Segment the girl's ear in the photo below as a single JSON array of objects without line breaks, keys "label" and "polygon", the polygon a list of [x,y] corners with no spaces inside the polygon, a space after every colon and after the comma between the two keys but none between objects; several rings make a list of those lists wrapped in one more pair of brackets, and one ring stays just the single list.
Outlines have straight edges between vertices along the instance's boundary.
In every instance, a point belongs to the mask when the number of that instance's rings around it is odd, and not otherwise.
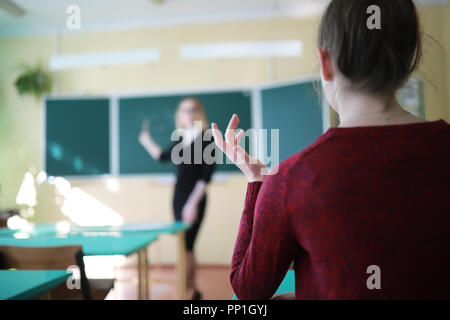
[{"label": "girl's ear", "polygon": [[332,81],[334,76],[334,72],[331,57],[328,51],[325,50],[321,48],[318,48],[319,57],[321,66],[321,70],[323,78],[326,81]]}]

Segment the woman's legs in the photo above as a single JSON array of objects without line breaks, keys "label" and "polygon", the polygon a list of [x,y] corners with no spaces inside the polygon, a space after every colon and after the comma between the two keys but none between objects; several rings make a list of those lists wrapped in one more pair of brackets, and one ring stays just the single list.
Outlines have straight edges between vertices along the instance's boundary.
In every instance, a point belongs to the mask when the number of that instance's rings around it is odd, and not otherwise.
[{"label": "woman's legs", "polygon": [[195,293],[198,292],[195,281],[196,271],[196,261],[194,251],[194,244],[204,216],[206,205],[206,196],[200,202],[198,206],[197,218],[191,227],[186,233],[186,261],[187,291],[186,296],[191,299],[194,298]]},{"label": "woman's legs", "polygon": [[[206,196],[200,202],[198,206],[197,218],[190,228],[186,230],[185,236],[186,250],[186,260],[185,264],[186,272],[186,298],[191,299],[196,295],[197,289],[195,281],[196,271],[196,261],[194,251],[194,244],[200,227],[204,216],[206,205]],[[175,216],[176,220],[181,220],[181,209],[184,204],[184,202],[181,203],[176,201],[174,203],[174,208]]]}]

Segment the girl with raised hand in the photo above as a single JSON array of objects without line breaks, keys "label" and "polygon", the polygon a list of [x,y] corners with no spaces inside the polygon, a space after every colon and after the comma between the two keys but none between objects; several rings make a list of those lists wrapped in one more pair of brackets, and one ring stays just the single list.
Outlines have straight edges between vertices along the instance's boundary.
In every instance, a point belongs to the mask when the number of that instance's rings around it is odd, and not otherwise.
[{"label": "girl with raised hand", "polygon": [[[211,124],[216,144],[235,162],[248,178],[249,184],[231,266],[231,283],[238,299],[267,299],[272,297],[294,260],[296,299],[450,299],[450,200],[450,126],[443,120],[428,122],[403,110],[394,95],[417,67],[421,56],[421,37],[417,13],[413,0],[332,0],[324,13],[319,29],[318,50],[323,88],[328,102],[340,114],[340,126],[329,130],[308,147],[283,161],[274,175],[263,175],[266,169],[263,163],[252,158],[238,145],[243,133],[235,134],[239,119],[234,114],[223,138],[217,125]],[[380,8],[381,28],[368,28],[368,7],[375,5]]]}]

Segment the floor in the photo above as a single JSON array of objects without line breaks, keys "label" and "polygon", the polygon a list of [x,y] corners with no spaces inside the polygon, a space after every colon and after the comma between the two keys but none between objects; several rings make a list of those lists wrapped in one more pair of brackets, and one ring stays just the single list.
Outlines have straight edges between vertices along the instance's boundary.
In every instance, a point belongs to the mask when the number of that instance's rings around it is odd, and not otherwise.
[{"label": "floor", "polygon": [[[198,289],[202,292],[204,300],[230,300],[233,295],[233,291],[229,282],[229,266],[199,266],[197,273],[197,283]],[[176,269],[172,266],[154,266],[149,270],[150,284],[150,299],[155,300],[170,300],[177,299],[177,284]],[[132,300],[137,299],[137,269],[129,266],[119,267],[114,270],[115,280],[114,289],[112,289],[106,298],[108,300]]]}]

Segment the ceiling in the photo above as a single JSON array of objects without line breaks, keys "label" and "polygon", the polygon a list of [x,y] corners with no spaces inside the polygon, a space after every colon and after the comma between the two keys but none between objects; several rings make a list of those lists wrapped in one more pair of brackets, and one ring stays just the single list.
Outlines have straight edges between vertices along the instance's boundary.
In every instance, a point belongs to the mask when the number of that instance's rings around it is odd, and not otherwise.
[{"label": "ceiling", "polygon": [[130,28],[142,26],[153,26],[191,22],[203,22],[239,19],[260,18],[290,15],[294,16],[303,15],[313,15],[319,13],[328,0],[163,0],[163,4],[157,4],[150,0],[23,0],[11,0],[22,7],[27,13],[22,17],[14,17],[0,9],[0,36],[13,36],[17,35],[62,32],[66,30],[67,9],[68,5],[79,5],[81,12],[81,31],[98,30],[116,28]]},{"label": "ceiling", "polygon": [[[66,31],[66,20],[69,16],[66,12],[68,5],[79,5],[81,12],[81,31],[130,28],[146,26],[154,26],[192,22],[210,22],[243,19],[257,19],[281,16],[304,16],[320,14],[329,0],[160,0],[163,4],[158,4],[151,0],[15,0],[10,0],[22,7],[27,13],[22,17],[15,17],[8,14],[4,10],[0,10],[0,37],[6,37],[39,34],[48,34]],[[416,0],[419,2],[433,4],[445,2],[449,0]]]}]

